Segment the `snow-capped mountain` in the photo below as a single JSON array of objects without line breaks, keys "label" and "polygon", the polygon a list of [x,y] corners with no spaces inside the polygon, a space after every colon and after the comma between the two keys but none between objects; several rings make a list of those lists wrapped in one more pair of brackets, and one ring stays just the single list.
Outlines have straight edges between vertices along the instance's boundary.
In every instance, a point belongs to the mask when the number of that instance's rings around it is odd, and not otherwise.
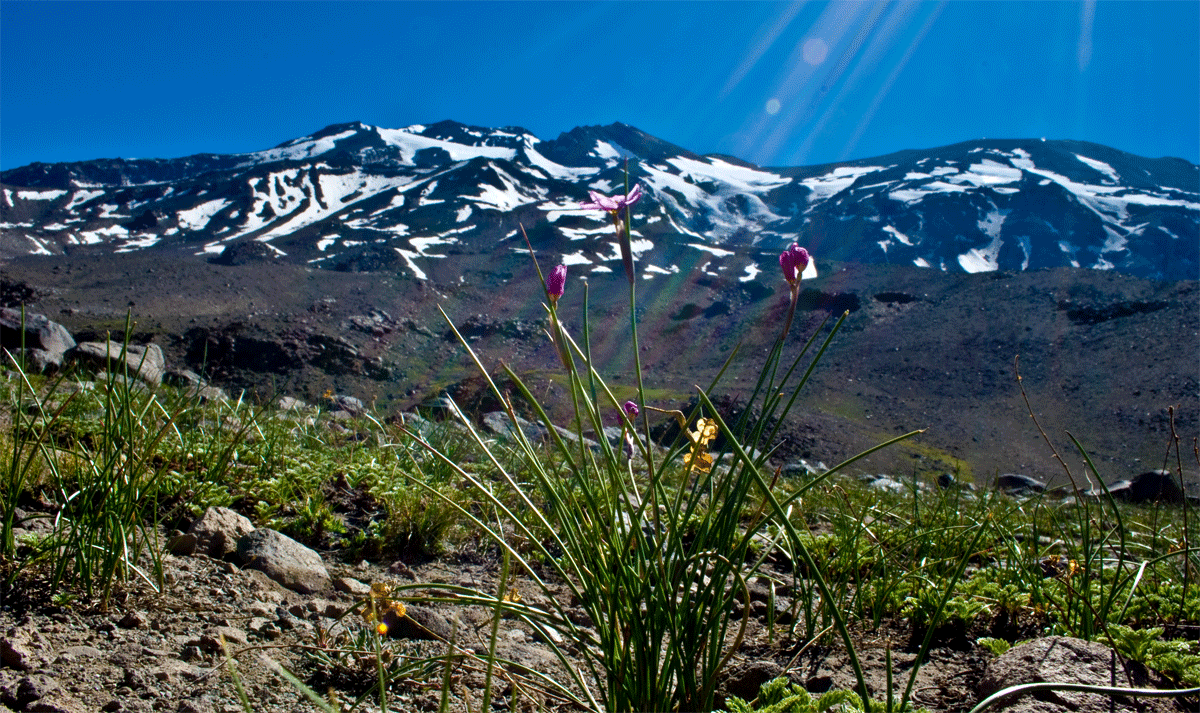
[{"label": "snow-capped mountain", "polygon": [[820,259],[916,265],[944,271],[1024,270],[1060,266],[1109,269],[1151,279],[1198,279],[1200,273],[1200,167],[1180,159],[1147,159],[1099,145],[1071,141],[987,140],[816,167],[762,168],[725,156],[700,156],[622,124],[577,128],[546,142],[519,128],[485,129],[448,122],[390,130],[357,123],[336,125],[265,151],[234,155],[200,155],[177,159],[103,160],[22,167],[0,173],[0,256],[80,251],[170,251],[221,262],[275,259],[340,270],[390,270],[437,282],[462,280],[462,261],[445,258],[474,256],[473,265],[497,270],[524,251],[523,226],[540,254],[587,272],[621,270],[607,215],[577,208],[590,191],[624,192],[626,177],[641,184],[647,196],[634,209],[633,246],[645,278],[694,270],[746,280],[769,268],[779,250],[792,241],[808,246]]}]

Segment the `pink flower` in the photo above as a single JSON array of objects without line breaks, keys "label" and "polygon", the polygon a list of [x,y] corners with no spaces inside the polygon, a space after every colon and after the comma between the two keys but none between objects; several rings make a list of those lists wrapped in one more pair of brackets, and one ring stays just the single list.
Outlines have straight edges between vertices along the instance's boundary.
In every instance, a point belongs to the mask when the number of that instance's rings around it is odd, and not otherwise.
[{"label": "pink flower", "polygon": [[796,285],[800,275],[808,265],[811,259],[808,251],[797,244],[793,243],[788,249],[781,253],[779,261],[785,280],[792,286]]},{"label": "pink flower", "polygon": [[580,203],[580,208],[602,210],[615,214],[620,213],[622,218],[625,209],[637,202],[642,196],[641,186],[635,184],[634,188],[626,195],[609,197],[595,191],[589,191],[591,202]]},{"label": "pink flower", "polygon": [[624,268],[630,284],[634,284],[634,266],[630,238],[628,234],[626,223],[628,208],[642,198],[642,190],[640,185],[635,184],[634,189],[624,196],[609,197],[595,191],[589,191],[591,202],[580,203],[581,208],[607,211],[612,217]]},{"label": "pink flower", "polygon": [[623,406],[623,410],[630,419],[634,418],[639,415],[639,409],[636,403],[632,401],[627,401]]},{"label": "pink flower", "polygon": [[563,264],[559,264],[551,270],[545,279],[545,288],[551,303],[555,303],[564,294],[567,275],[567,267]]}]

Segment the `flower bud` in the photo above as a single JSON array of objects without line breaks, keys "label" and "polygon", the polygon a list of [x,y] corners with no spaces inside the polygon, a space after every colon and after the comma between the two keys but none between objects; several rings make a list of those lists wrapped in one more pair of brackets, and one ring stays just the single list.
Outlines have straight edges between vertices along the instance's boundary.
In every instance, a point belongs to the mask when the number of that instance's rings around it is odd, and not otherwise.
[{"label": "flower bud", "polygon": [[811,259],[808,251],[794,243],[779,256],[779,263],[785,279],[789,284],[794,286],[797,282],[800,275],[808,265]]},{"label": "flower bud", "polygon": [[550,301],[554,304],[564,293],[567,274],[567,267],[563,264],[559,264],[551,270],[545,279],[545,288]]},{"label": "flower bud", "polygon": [[623,409],[626,415],[631,419],[637,417],[639,414],[639,408],[635,402],[631,401],[628,401],[623,405]]}]

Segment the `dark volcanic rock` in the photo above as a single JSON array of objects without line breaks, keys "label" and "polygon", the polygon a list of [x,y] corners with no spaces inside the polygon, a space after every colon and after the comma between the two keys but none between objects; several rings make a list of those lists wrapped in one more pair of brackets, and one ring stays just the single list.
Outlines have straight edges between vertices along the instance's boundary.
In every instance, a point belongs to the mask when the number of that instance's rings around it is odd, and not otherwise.
[{"label": "dark volcanic rock", "polygon": [[[1184,495],[1179,483],[1171,472],[1164,470],[1142,472],[1129,480],[1118,481],[1108,486],[1108,490],[1115,498],[1138,504],[1147,504],[1155,502],[1183,503]],[[1103,495],[1101,490],[1088,491],[1090,494]]]},{"label": "dark volcanic rock", "polygon": [[255,241],[247,241],[228,246],[220,255],[214,257],[209,260],[213,264],[233,266],[268,261],[274,259],[276,252],[264,243]]}]

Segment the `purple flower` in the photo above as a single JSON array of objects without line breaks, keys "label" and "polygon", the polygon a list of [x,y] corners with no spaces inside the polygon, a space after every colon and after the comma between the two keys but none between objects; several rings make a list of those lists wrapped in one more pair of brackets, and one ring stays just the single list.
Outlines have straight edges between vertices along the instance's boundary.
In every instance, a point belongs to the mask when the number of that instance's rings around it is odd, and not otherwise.
[{"label": "purple flower", "polygon": [[779,261],[785,280],[792,286],[796,285],[800,275],[809,264],[810,258],[808,251],[794,243],[780,255]]},{"label": "purple flower", "polygon": [[567,274],[567,267],[563,264],[559,264],[551,270],[545,279],[545,288],[551,303],[555,303],[564,293]]},{"label": "purple flower", "polygon": [[632,285],[634,281],[634,268],[630,238],[625,223],[629,207],[642,198],[642,190],[640,185],[635,184],[634,188],[627,195],[610,197],[594,191],[589,191],[591,202],[580,203],[580,208],[607,211],[612,217],[617,236],[623,264],[627,277]]},{"label": "purple flower", "polygon": [[632,401],[627,401],[623,406],[623,410],[631,420],[639,415],[639,409],[636,403]]},{"label": "purple flower", "polygon": [[635,184],[634,188],[626,195],[609,197],[595,191],[589,191],[591,202],[580,203],[580,208],[602,210],[612,213],[622,213],[627,208],[637,202],[642,196],[641,186]]}]

